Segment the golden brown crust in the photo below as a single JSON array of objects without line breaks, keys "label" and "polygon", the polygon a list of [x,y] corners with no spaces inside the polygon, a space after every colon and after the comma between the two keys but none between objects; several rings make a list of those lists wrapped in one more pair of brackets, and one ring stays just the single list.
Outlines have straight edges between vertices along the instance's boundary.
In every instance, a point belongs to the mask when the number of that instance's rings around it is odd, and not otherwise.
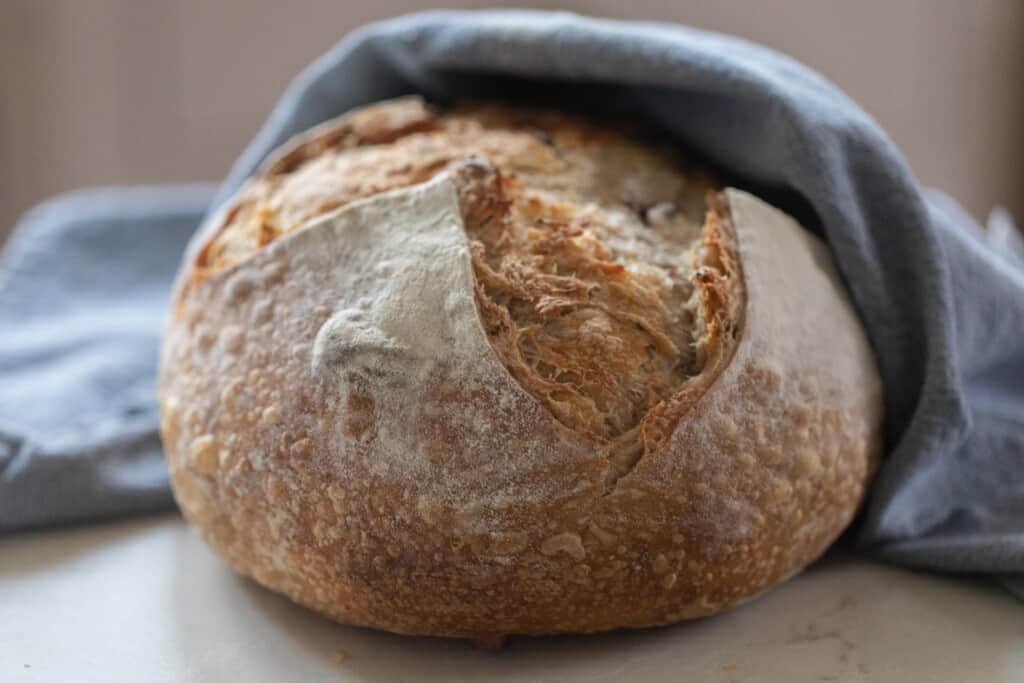
[{"label": "golden brown crust", "polygon": [[[408,633],[490,638],[509,633],[583,632],[666,623],[721,611],[784,579],[819,555],[851,519],[877,458],[880,392],[872,357],[824,251],[787,218],[736,190],[712,196],[704,224],[674,235],[687,258],[668,281],[685,283],[685,297],[606,264],[668,262],[621,237],[644,228],[608,226],[627,188],[644,207],[671,200],[684,217],[703,204],[704,180],[690,180],[667,160],[596,127],[554,114],[529,114],[497,107],[465,109],[442,118],[409,99],[348,115],[287,148],[206,228],[179,278],[178,306],[168,325],[161,365],[162,430],[177,499],[187,517],[238,571],[338,620]],[[463,338],[470,365],[435,364],[411,386],[402,374],[358,373],[350,355],[325,358],[318,345],[338,318],[338,302],[357,280],[338,271],[365,265],[339,239],[400,213],[451,222],[450,191],[464,241],[440,230],[438,243],[450,248],[447,313]],[[560,415],[533,385],[535,377],[510,361],[522,348],[512,335],[488,328],[507,315],[506,332],[536,323],[538,296],[527,295],[508,267],[511,256],[531,255],[531,274],[573,262],[583,291],[626,282],[656,314],[623,354],[646,353],[660,333],[678,348],[643,372],[619,367],[612,373],[652,389],[650,395],[578,386],[580,396],[627,407],[632,418],[603,428],[571,412]],[[538,255],[508,223],[489,237],[495,216],[515,215],[531,198],[564,214],[542,238],[563,240]],[[351,201],[423,182],[448,166],[451,179],[410,194],[389,195],[324,214]],[[608,158],[635,169],[641,183],[607,177]],[[406,460],[387,447],[399,427],[412,438]],[[573,233],[585,206],[598,245]],[[613,321],[629,307],[608,299]],[[367,237],[365,255],[380,245]],[[501,132],[514,119],[522,129]],[[579,367],[594,368],[600,353]],[[330,153],[364,147],[360,154]]]},{"label": "golden brown crust", "polygon": [[[413,97],[362,109],[311,131],[275,154],[228,208],[216,235],[199,257],[200,272],[216,272],[310,221],[364,197],[420,183],[449,168],[454,171],[475,271],[477,303],[488,338],[509,372],[563,424],[609,441],[618,475],[667,435],[666,424],[683,409],[678,393],[693,376],[712,378],[717,372],[702,372],[705,352],[729,340],[700,316],[726,302],[739,307],[743,297],[740,279],[716,263],[704,264],[703,255],[717,250],[700,240],[704,195],[710,188],[705,174],[683,172],[679,158],[667,151],[645,147],[622,135],[571,115],[472,103],[441,113]],[[695,300],[704,292],[717,292],[717,302]],[[702,280],[698,293],[690,278]]]}]

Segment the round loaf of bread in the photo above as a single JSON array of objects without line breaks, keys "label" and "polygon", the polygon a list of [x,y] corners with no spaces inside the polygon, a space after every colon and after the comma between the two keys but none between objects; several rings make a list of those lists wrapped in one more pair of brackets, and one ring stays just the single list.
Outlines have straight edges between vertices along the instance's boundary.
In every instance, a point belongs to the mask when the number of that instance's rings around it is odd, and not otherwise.
[{"label": "round loaf of bread", "polygon": [[358,109],[301,135],[278,150],[197,235],[179,274],[162,351],[160,381],[161,428],[176,498],[187,519],[237,572],[339,621],[405,633],[488,639],[519,633],[587,632],[667,623],[721,612],[784,580],[818,557],[851,521],[878,460],[882,390],[871,351],[825,246],[780,211],[688,164],[655,136],[559,113],[474,103],[440,110],[411,97]]}]

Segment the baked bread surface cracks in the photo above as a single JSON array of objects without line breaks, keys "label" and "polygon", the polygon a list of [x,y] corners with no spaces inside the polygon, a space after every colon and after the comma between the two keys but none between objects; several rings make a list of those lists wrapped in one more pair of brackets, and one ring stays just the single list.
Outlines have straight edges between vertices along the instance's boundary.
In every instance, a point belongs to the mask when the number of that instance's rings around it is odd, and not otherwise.
[{"label": "baked bread surface cracks", "polygon": [[485,638],[511,633],[581,632],[666,623],[721,611],[782,580],[816,558],[850,521],[877,460],[881,392],[873,358],[825,248],[789,218],[746,193],[725,188],[654,136],[630,125],[610,126],[569,114],[474,102],[439,110],[414,97],[358,109],[289,141],[203,228],[181,271],[161,362],[162,429],[177,500],[208,542],[238,571],[338,620],[400,632]]}]

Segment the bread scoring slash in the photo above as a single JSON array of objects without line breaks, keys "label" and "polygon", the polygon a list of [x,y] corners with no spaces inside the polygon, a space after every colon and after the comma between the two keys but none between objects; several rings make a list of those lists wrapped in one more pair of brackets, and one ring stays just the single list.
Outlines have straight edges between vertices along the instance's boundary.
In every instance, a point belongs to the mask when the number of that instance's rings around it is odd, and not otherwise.
[{"label": "bread scoring slash", "polygon": [[787,216],[745,192],[719,187],[712,176],[636,132],[614,129],[566,114],[475,103],[437,111],[415,97],[362,107],[285,144],[201,230],[181,269],[161,357],[161,427],[176,497],[186,517],[237,571],[339,621],[399,632],[492,640],[505,634],[583,632],[661,624],[720,612],[785,579],[817,557],[850,522],[877,462],[881,413],[880,383],[870,349],[824,246]]}]

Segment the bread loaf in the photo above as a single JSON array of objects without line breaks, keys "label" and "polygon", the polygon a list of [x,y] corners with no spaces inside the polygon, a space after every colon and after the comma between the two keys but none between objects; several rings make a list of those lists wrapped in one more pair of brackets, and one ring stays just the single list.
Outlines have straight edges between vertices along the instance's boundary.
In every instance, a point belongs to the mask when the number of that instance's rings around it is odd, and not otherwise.
[{"label": "bread loaf", "polygon": [[586,632],[669,623],[719,612],[783,581],[820,555],[852,519],[878,460],[882,398],[873,356],[825,247],[783,213],[682,160],[658,138],[560,113],[475,103],[438,111],[415,97],[360,108],[287,142],[199,232],[178,278],[160,362],[161,428],[176,497],[186,517],[237,572],[339,621],[406,633],[490,639],[513,633]]}]

